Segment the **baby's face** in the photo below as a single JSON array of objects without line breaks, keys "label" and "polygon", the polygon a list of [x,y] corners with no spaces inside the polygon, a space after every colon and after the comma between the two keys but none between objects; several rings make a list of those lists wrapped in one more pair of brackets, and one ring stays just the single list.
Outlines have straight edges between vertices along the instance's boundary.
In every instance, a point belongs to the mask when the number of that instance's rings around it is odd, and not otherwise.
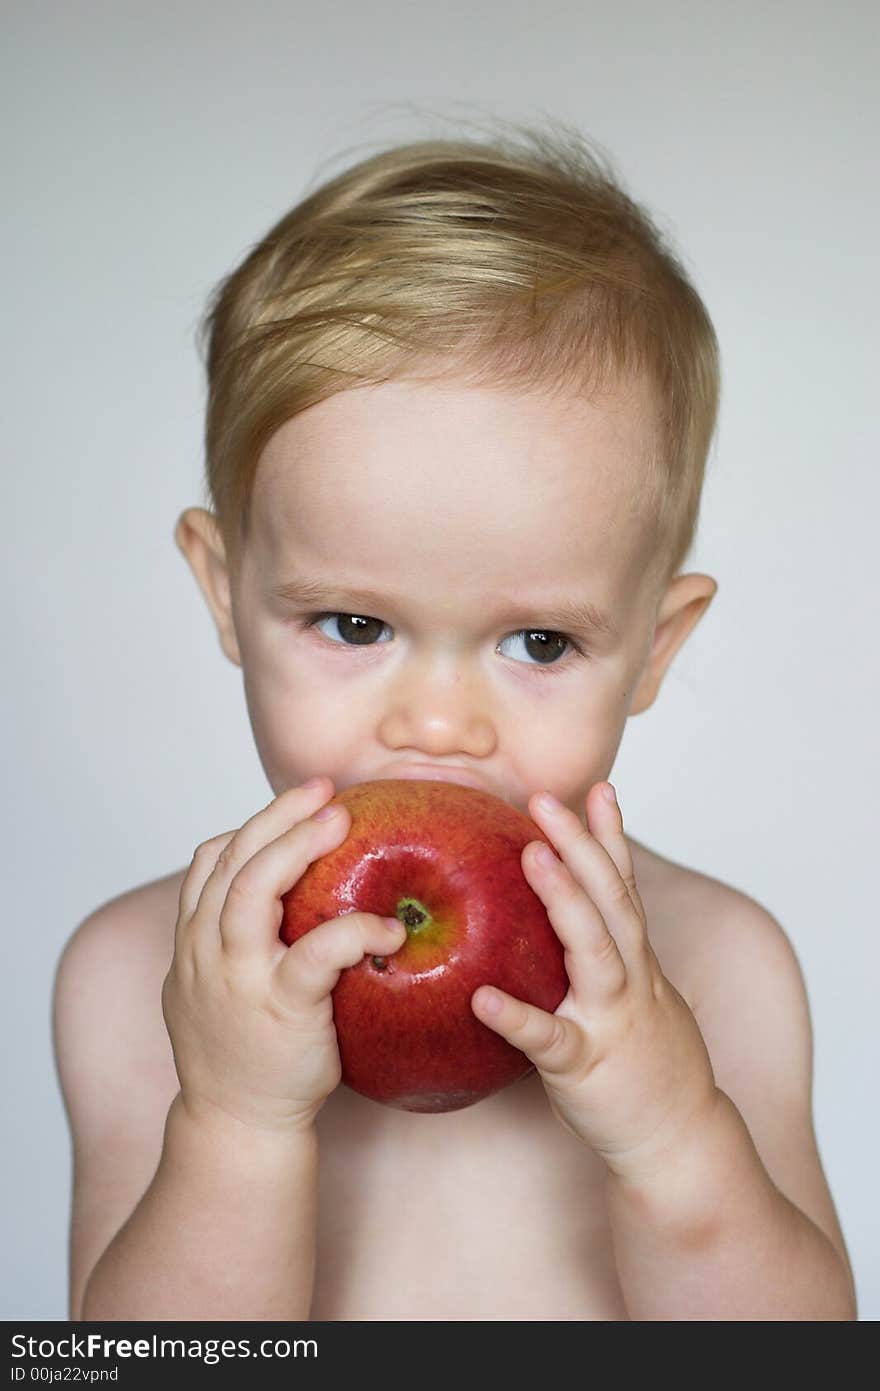
[{"label": "baby's face", "polygon": [[252,501],[251,525],[231,603],[251,723],[263,765],[275,794],[318,773],[331,776],[337,788],[415,770],[447,769],[524,810],[530,794],[546,788],[581,815],[587,790],[611,770],[654,629],[658,599],[647,592],[644,525],[632,512],[632,497],[652,437],[648,400],[638,391],[600,406],[496,389],[397,381],[340,392],[283,425],[260,458]]}]

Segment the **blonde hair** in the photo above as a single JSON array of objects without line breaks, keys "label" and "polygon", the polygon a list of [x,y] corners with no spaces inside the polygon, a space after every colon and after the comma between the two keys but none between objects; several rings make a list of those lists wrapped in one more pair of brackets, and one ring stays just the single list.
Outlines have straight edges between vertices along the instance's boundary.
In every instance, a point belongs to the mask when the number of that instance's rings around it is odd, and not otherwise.
[{"label": "blonde hair", "polygon": [[717,342],[707,311],[684,270],[647,212],[626,195],[609,163],[575,130],[556,121],[550,134],[529,126],[509,126],[492,140],[428,139],[396,146],[362,160],[317,188],[283,216],[213,292],[198,330],[208,381],[205,437],[207,494],[234,573],[246,538],[251,494],[261,451],[278,427],[303,410],[351,386],[409,376],[422,363],[442,364],[430,378],[592,397],[628,378],[648,381],[656,405],[656,428],[634,504],[646,520],[656,576],[663,589],[694,542],[707,453],[714,433],[721,386]]}]

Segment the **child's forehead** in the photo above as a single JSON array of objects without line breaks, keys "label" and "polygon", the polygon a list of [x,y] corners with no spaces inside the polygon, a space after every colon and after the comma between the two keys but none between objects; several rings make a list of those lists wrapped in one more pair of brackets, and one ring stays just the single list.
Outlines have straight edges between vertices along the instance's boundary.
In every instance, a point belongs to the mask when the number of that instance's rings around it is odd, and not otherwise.
[{"label": "child's forehead", "polygon": [[636,389],[606,395],[599,400],[445,382],[438,384],[403,379],[343,391],[296,416],[279,428],[262,453],[255,482],[254,507],[270,524],[283,522],[289,510],[325,512],[334,499],[338,508],[350,502],[373,509],[430,506],[442,512],[447,505],[464,519],[485,515],[514,522],[519,512],[534,516],[540,505],[586,506],[590,512],[628,510],[654,443],[654,420],[647,393]]},{"label": "child's forehead", "polygon": [[519,432],[586,431],[598,439],[605,435],[641,435],[653,425],[650,392],[644,383],[636,379],[610,387],[592,397],[585,392],[466,383],[451,378],[426,381],[413,376],[353,387],[334,394],[285,422],[274,438],[295,441],[297,448],[316,448],[353,435],[368,443],[378,434],[440,423],[455,433],[474,431],[492,432],[502,437]]},{"label": "child's forehead", "polygon": [[342,392],[285,423],[268,443],[256,475],[252,515],[252,552],[262,580],[288,580],[289,571],[356,576],[362,585],[401,587],[440,597],[464,585],[479,594],[517,589],[578,594],[589,581],[595,603],[611,604],[639,570],[635,558],[645,530],[631,502],[650,436],[643,404],[617,396],[600,404],[485,388],[426,385],[398,381]]}]

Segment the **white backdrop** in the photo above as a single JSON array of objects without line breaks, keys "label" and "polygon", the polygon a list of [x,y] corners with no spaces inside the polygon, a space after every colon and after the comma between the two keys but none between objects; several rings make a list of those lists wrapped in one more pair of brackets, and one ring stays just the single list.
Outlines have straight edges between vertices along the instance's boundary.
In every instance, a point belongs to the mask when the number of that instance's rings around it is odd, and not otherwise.
[{"label": "white backdrop", "polygon": [[330,0],[317,8],[284,0],[151,0],[151,4],[6,2],[4,29],[4,469],[4,811],[4,1262],[0,1318],[65,1319],[70,1151],[50,1043],[50,997],[56,961],[69,932],[102,901],[187,864],[197,842],[243,822],[271,796],[251,739],[239,671],[223,657],[201,597],[171,535],[179,510],[201,501],[203,379],[192,336],[209,289],[307,188],[385,143],[458,132],[443,117],[570,120],[609,151],[628,188],[672,235],[707,304],[722,343],[724,390],[720,428],[708,473],[698,544],[685,568],[710,572],[720,583],[714,604],[675,663],[656,707],[630,722],[614,772],[630,833],[663,854],[741,888],[775,914],[793,941],[807,980],[815,1032],[815,1112],[819,1145],[855,1267],[862,1320],[880,1315],[877,1078],[880,1068],[876,889],[877,649],[876,247],[877,13],[873,3],[753,0],[733,6],[642,0],[427,4]]}]

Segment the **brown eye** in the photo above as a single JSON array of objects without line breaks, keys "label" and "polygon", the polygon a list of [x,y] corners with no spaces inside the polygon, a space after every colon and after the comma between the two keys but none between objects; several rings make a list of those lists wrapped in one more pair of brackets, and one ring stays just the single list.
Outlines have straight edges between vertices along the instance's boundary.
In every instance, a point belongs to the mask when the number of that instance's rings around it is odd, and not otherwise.
[{"label": "brown eye", "polygon": [[547,664],[552,662],[563,653],[568,644],[565,638],[559,634],[546,632],[541,630],[527,632],[526,649],[540,664]]},{"label": "brown eye", "polygon": [[567,648],[573,648],[574,644],[563,635],[549,630],[531,630],[525,629],[510,635],[503,642],[520,641],[529,660],[522,664],[546,667],[559,664],[559,660]]},{"label": "brown eye", "polygon": [[[330,613],[319,616],[310,622],[309,626],[315,627],[337,645],[372,645],[386,626],[381,620],[365,616],[341,613]],[[329,624],[329,632],[322,629],[321,624]]]}]

